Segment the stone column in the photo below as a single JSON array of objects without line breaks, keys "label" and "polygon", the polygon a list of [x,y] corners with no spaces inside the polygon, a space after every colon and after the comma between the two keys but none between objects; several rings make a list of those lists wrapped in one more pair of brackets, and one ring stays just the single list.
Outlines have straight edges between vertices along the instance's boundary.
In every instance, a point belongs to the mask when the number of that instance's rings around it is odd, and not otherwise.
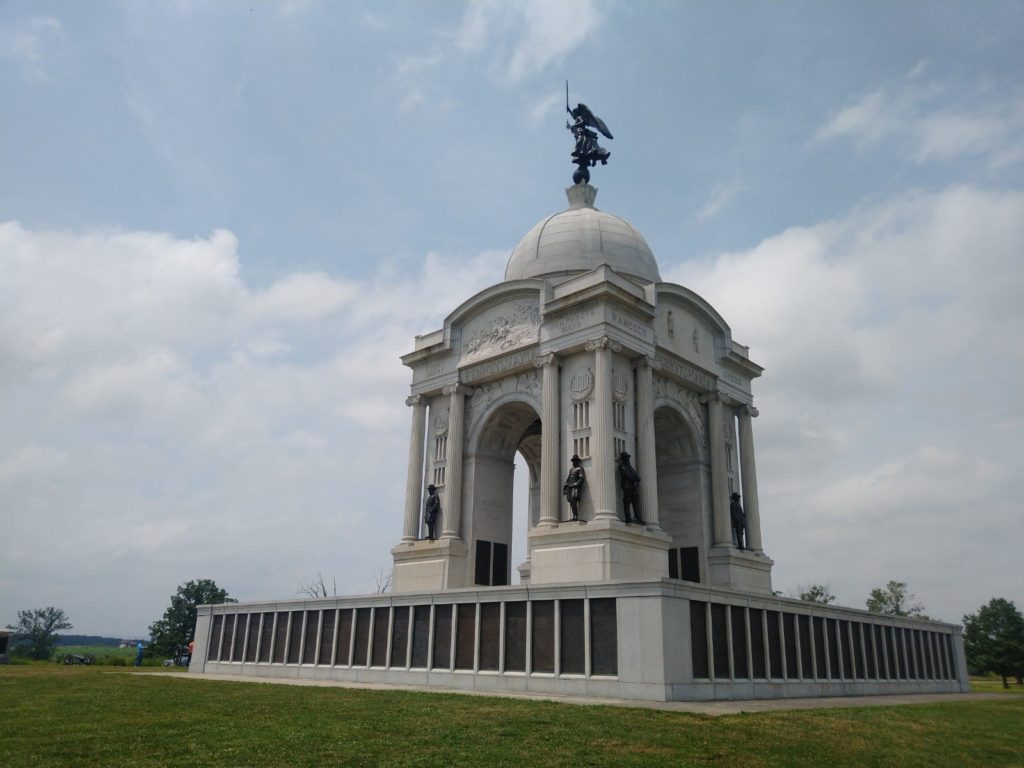
[{"label": "stone column", "polygon": [[613,452],[612,354],[619,346],[606,337],[586,343],[586,349],[595,353],[594,375],[595,383],[590,442],[593,478],[587,477],[594,506],[594,519],[617,519],[616,492],[617,467]]},{"label": "stone column", "polygon": [[472,392],[459,382],[445,387],[442,393],[450,397],[447,464],[445,503],[442,509],[443,522],[442,539],[461,539],[462,485],[464,425],[464,405],[465,397]]},{"label": "stone column", "polygon": [[660,529],[657,488],[656,454],[654,420],[653,374],[658,365],[652,357],[646,356],[637,361],[636,392],[636,420],[638,457],[637,461],[639,474],[641,479],[640,490],[641,511],[643,520],[654,529]]},{"label": "stone column", "polygon": [[559,522],[561,501],[560,490],[560,419],[559,405],[560,371],[556,356],[552,353],[536,358],[535,365],[542,369],[541,458],[540,487],[540,511],[538,527],[552,527]]},{"label": "stone column", "polygon": [[711,475],[713,522],[713,547],[732,547],[732,538],[730,521],[723,421],[724,415],[722,397],[715,392],[701,398],[708,406],[709,432],[709,447],[711,463]]},{"label": "stone column", "polygon": [[416,395],[406,399],[406,404],[413,408],[408,465],[404,521],[402,543],[411,543],[419,539],[419,522],[422,494],[422,476],[424,460],[424,449],[427,401],[422,395]]},{"label": "stone column", "polygon": [[758,415],[757,409],[752,406],[742,406],[739,410],[739,447],[743,505],[747,520],[747,547],[756,553],[763,553],[759,513],[756,471],[752,433],[752,419]]}]

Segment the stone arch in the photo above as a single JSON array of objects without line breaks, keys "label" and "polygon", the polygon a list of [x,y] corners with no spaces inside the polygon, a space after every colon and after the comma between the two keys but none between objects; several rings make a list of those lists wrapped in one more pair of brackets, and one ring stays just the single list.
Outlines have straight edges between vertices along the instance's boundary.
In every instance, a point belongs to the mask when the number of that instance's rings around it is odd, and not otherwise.
[{"label": "stone arch", "polygon": [[463,536],[468,546],[470,584],[497,586],[512,583],[510,558],[514,533],[513,486],[516,453],[523,457],[529,472],[529,495],[527,519],[521,523],[528,529],[521,532],[524,536],[538,522],[541,455],[541,425],[538,407],[530,396],[522,392],[512,392],[497,397],[477,416],[469,437],[465,459],[465,487],[470,492],[464,503]]},{"label": "stone arch", "polygon": [[706,581],[706,555],[708,544],[708,512],[709,472],[702,445],[688,413],[675,402],[656,402],[654,415],[655,449],[658,483],[658,507],[661,526],[672,538],[672,549],[676,568],[670,568],[670,575],[680,575],[685,572],[690,580]]}]

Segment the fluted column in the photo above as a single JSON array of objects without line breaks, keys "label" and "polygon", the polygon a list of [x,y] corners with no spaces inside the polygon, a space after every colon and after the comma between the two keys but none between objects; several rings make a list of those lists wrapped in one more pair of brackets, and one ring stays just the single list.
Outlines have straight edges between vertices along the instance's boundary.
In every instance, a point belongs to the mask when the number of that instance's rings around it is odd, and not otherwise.
[{"label": "fluted column", "polygon": [[444,388],[443,393],[450,396],[447,470],[445,500],[445,504],[442,510],[443,522],[442,539],[461,539],[462,485],[464,426],[464,398],[471,392],[463,384],[455,383]]},{"label": "fluted column", "polygon": [[701,398],[708,406],[709,432],[709,445],[711,464],[711,477],[713,520],[713,545],[717,547],[732,547],[732,535],[729,514],[728,491],[723,422],[723,404],[721,398],[716,392]]},{"label": "fluted column", "polygon": [[419,520],[422,497],[422,476],[423,468],[427,401],[422,395],[416,395],[406,399],[406,404],[412,407],[412,421],[408,462],[406,495],[402,543],[412,543],[419,538]]},{"label": "fluted column", "polygon": [[606,337],[586,343],[586,350],[595,352],[594,372],[595,376],[594,407],[592,414],[590,443],[594,480],[588,479],[594,506],[594,519],[618,519],[615,493],[617,472],[613,448],[612,351],[619,346]]},{"label": "fluted column", "polygon": [[560,386],[559,374],[560,370],[555,354],[547,354],[536,359],[535,365],[542,369],[542,385],[540,507],[539,527],[553,527],[560,519],[560,438],[559,390]]},{"label": "fluted column", "polygon": [[744,406],[739,409],[739,438],[740,460],[743,505],[747,520],[748,548],[757,553],[763,552],[759,513],[757,481],[752,431],[752,419],[758,415],[757,409],[752,406]]},{"label": "fluted column", "polygon": [[653,374],[658,365],[653,358],[645,356],[637,362],[636,393],[636,419],[638,456],[637,461],[638,469],[641,480],[640,497],[642,518],[647,524],[656,529],[660,528],[658,503],[654,415]]}]

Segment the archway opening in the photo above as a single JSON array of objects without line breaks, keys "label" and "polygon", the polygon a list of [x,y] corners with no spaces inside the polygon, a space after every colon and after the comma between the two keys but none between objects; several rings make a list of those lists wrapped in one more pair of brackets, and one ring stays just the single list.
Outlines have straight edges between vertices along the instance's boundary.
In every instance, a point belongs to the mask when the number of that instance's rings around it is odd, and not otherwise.
[{"label": "archway opening", "polygon": [[474,585],[495,586],[519,583],[520,567],[527,558],[527,533],[539,518],[539,488],[541,441],[541,425],[535,409],[522,401],[511,401],[496,409],[486,420],[467,459],[467,467],[471,475],[471,497],[468,501],[465,534],[469,545],[470,571]]},{"label": "archway opening", "polygon": [[702,507],[702,466],[691,428],[681,413],[672,407],[664,406],[655,410],[654,419],[659,519],[663,528],[672,538],[672,548],[669,554],[669,576],[695,582],[706,581],[706,574],[702,573],[706,547]]}]

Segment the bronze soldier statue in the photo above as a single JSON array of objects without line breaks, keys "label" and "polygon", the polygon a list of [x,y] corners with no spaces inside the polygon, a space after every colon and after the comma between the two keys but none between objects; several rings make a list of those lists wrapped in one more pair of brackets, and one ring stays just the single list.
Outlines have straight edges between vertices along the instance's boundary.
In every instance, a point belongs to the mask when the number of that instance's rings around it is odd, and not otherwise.
[{"label": "bronze soldier statue", "polygon": [[741,495],[737,492],[731,493],[730,513],[733,535],[738,549],[745,550],[746,528],[746,515],[740,501]]},{"label": "bronze soldier statue", "polygon": [[440,511],[440,500],[437,494],[437,490],[435,484],[431,484],[427,486],[428,497],[425,503],[424,518],[428,531],[427,539],[432,540],[436,539],[435,525]]},{"label": "bronze soldier statue", "polygon": [[585,482],[585,472],[581,466],[581,460],[579,456],[575,454],[571,457],[572,466],[564,483],[562,491],[566,498],[569,504],[571,512],[571,521],[578,521],[579,503],[581,498],[583,486]]},{"label": "bronze soldier statue", "polygon": [[640,516],[638,505],[638,489],[641,479],[639,475],[629,462],[630,454],[624,451],[620,455],[619,471],[620,477],[620,485],[623,495],[623,507],[624,517],[627,524],[634,522],[640,524],[644,522]]}]

